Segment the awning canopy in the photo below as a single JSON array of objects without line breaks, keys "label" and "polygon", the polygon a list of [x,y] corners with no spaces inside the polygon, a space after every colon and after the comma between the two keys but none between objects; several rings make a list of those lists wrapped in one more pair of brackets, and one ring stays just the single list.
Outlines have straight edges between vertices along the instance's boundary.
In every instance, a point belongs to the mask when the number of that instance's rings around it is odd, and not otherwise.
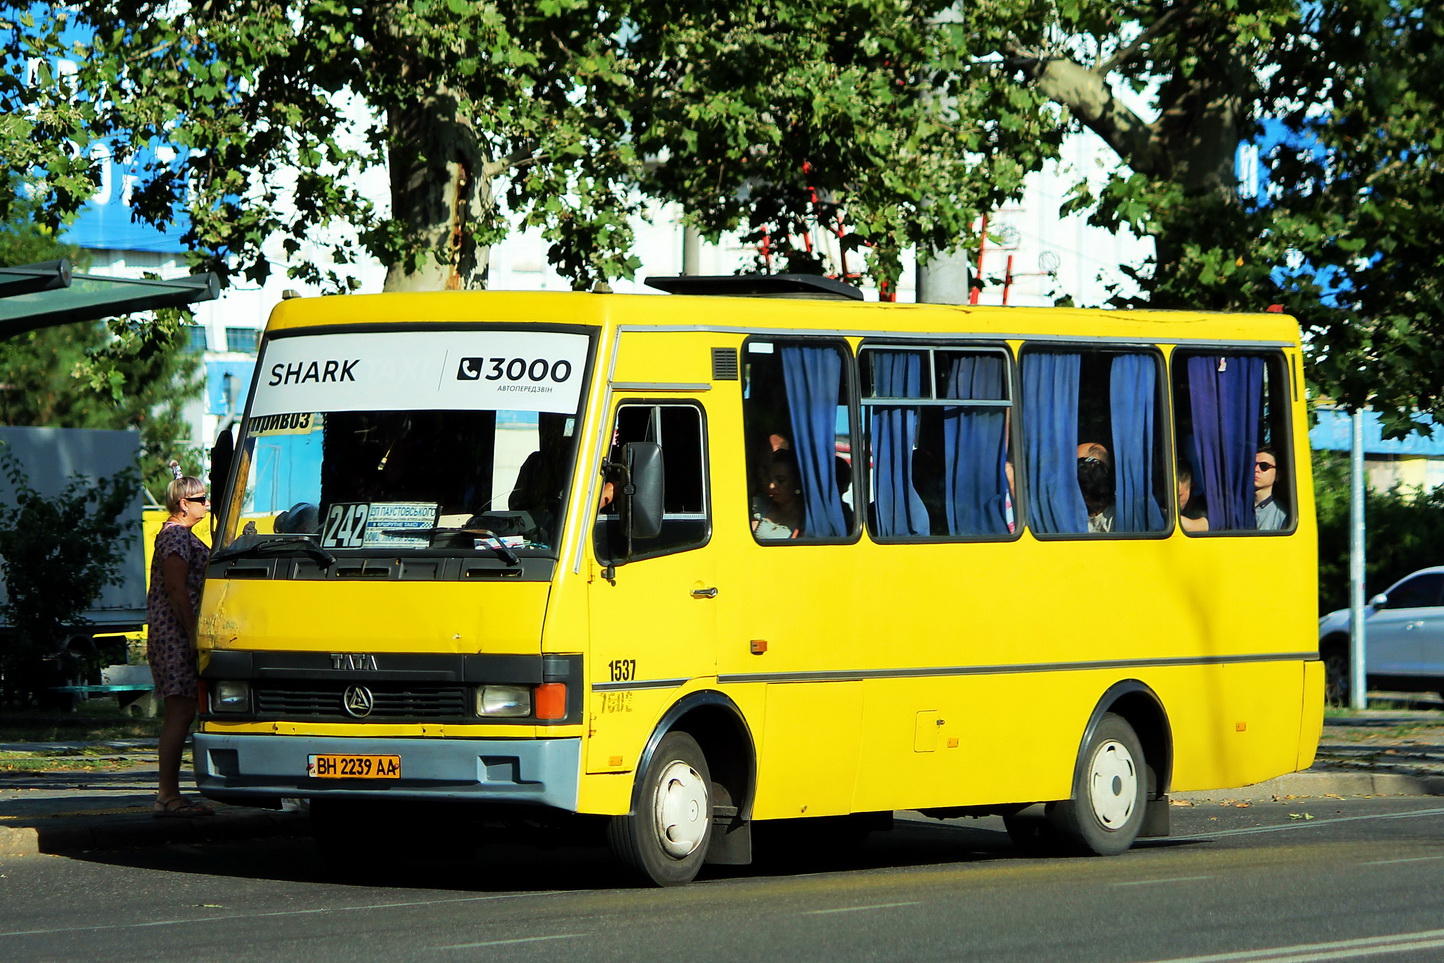
[{"label": "awning canopy", "polygon": [[106,277],[73,273],[69,261],[63,260],[0,268],[0,339],[39,328],[76,322],[96,320],[167,307],[179,307],[216,298],[219,292],[219,283],[215,275],[209,272],[171,280],[147,280]]}]

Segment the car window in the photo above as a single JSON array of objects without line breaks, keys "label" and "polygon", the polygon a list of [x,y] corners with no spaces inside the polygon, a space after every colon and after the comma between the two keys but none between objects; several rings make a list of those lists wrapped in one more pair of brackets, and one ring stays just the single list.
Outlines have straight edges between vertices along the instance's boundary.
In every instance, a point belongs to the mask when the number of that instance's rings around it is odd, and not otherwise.
[{"label": "car window", "polygon": [[1430,573],[1410,578],[1388,592],[1386,608],[1394,609],[1436,606],[1440,603],[1441,591],[1444,587],[1444,573]]}]

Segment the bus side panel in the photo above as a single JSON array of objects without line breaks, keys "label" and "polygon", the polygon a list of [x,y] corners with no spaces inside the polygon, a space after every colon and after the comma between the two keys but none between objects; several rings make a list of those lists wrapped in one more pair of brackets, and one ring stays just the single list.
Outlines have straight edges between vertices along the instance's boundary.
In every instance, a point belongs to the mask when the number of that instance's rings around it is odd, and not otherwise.
[{"label": "bus side panel", "polygon": [[1077,740],[1064,734],[1082,732],[1096,695],[1092,688],[1062,674],[1038,675],[1010,674],[905,680],[872,680],[867,685],[868,723],[864,730],[863,771],[853,807],[859,812],[1063,798],[1069,794]]},{"label": "bus side panel", "polygon": [[802,684],[776,684],[767,686],[765,736],[759,752],[758,789],[753,816],[760,819],[847,814],[852,811],[862,736],[863,685],[859,682],[821,682]]},{"label": "bus side panel", "polygon": [[1298,763],[1305,675],[1303,662],[1272,662],[1222,665],[1168,671],[1149,678],[1169,713],[1174,742],[1174,761],[1171,791],[1179,792],[1250,785],[1295,770]]}]

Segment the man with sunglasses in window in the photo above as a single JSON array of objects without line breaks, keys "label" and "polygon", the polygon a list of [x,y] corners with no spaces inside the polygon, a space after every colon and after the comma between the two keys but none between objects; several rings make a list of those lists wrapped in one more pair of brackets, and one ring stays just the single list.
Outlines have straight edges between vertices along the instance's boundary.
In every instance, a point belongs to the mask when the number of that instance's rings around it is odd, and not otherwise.
[{"label": "man with sunglasses in window", "polygon": [[1273,491],[1278,475],[1277,458],[1272,448],[1264,447],[1257,452],[1254,470],[1256,526],[1259,530],[1280,530],[1287,527],[1287,517],[1281,506],[1277,504],[1273,496]]}]

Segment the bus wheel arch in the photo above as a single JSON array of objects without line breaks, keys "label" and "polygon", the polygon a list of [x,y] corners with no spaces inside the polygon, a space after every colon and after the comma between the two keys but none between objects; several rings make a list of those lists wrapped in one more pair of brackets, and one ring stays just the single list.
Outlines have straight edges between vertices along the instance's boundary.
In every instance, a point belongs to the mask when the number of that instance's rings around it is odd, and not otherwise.
[{"label": "bus wheel arch", "polygon": [[1071,798],[1049,807],[1049,822],[1065,848],[1079,854],[1108,855],[1126,851],[1140,835],[1166,835],[1166,796],[1171,778],[1172,740],[1166,712],[1154,691],[1135,679],[1114,684],[1097,703],[1080,740]]},{"label": "bus wheel arch", "polygon": [[[756,773],[754,741],[740,711],[730,699],[715,690],[692,693],[672,707],[653,730],[637,766],[629,813],[611,819],[608,837],[614,851],[629,868],[658,885],[675,885],[691,881],[703,862],[742,864],[750,862],[750,816]],[[707,826],[676,830],[679,840],[664,840],[659,825],[676,817],[680,806],[687,821],[699,806]]]}]

